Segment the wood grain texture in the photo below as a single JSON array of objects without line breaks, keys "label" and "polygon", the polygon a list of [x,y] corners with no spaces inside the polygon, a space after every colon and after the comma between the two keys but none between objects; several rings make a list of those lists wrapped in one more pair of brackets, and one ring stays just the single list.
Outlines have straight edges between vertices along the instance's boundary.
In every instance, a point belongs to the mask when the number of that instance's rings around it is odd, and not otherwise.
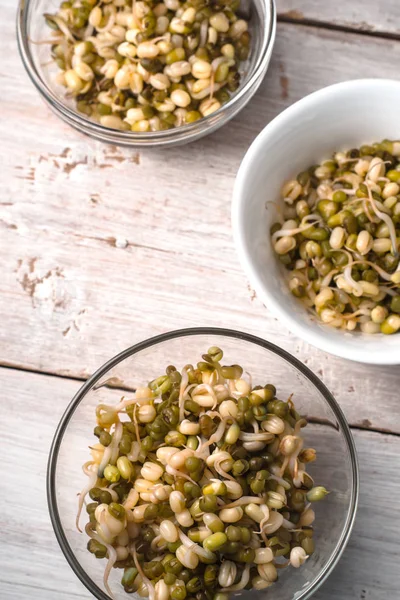
[{"label": "wood grain texture", "polygon": [[[58,547],[49,521],[45,493],[46,467],[49,449],[56,426],[63,412],[79,385],[76,381],[0,368],[0,388],[3,392],[2,415],[0,422],[0,450],[3,468],[2,497],[9,500],[2,503],[0,522],[0,587],[2,600],[46,600],[89,599],[90,595],[72,572]],[[395,600],[400,584],[398,534],[395,525],[400,510],[398,475],[400,464],[400,437],[354,430],[359,455],[362,481],[358,515],[352,537],[337,568],[315,597],[318,600]]]},{"label": "wood grain texture", "polygon": [[[46,465],[52,437],[60,417],[81,383],[70,378],[85,378],[113,354],[142,339],[175,328],[204,325],[232,327],[265,337],[293,353],[322,378],[341,404],[350,422],[357,427],[400,433],[400,413],[398,409],[399,368],[369,367],[328,356],[293,337],[262,305],[248,285],[238,265],[230,229],[230,200],[236,171],[247,148],[264,125],[295,100],[325,85],[354,77],[391,77],[400,62],[399,42],[307,26],[280,23],[271,67],[261,88],[248,107],[221,132],[185,148],[135,152],[102,145],[76,133],[51,113],[29,81],[18,56],[15,40],[15,1],[1,0],[0,53],[7,58],[7,67],[0,70],[2,93],[0,227],[0,317],[0,364],[65,376],[59,377],[0,367],[0,451],[3,462],[2,499],[0,515],[0,597],[5,600],[89,600],[90,595],[69,568],[57,544],[49,521],[45,492]],[[335,572],[315,596],[316,600],[395,600],[400,586],[398,534],[395,525],[400,507],[398,482],[400,437],[369,431],[354,430],[360,461],[362,485],[359,510],[352,538]],[[282,19],[310,21],[379,33],[399,34],[400,4],[395,0],[328,3],[315,0],[277,0]]]},{"label": "wood grain texture", "polygon": [[345,0],[339,0],[335,2],[321,2],[321,0],[276,0],[278,14],[278,18],[294,20],[300,22],[306,20],[329,26],[337,26],[371,33],[396,35],[400,35],[400,3],[396,0],[382,0],[376,2],[361,0],[353,0],[349,2]]},{"label": "wood grain texture", "polygon": [[[210,325],[236,328],[265,337],[292,352],[318,373],[340,402],[353,425],[400,432],[400,417],[394,392],[400,381],[399,369],[369,367],[335,358],[309,347],[289,333],[264,307],[247,285],[236,256],[230,229],[230,203],[235,174],[245,151],[262,127],[285,107],[306,94],[325,85],[360,75],[389,76],[400,61],[400,45],[394,42],[281,23],[270,70],[258,94],[243,112],[220,132],[187,147],[164,150],[130,151],[98,143],[76,133],[50,112],[28,81],[15,50],[9,58],[11,76],[0,74],[4,101],[2,126],[3,146],[3,186],[0,203],[0,240],[3,276],[0,280],[0,311],[4,324],[0,331],[0,364],[84,378],[114,354],[137,341],[168,330],[195,325]],[[1,26],[0,44],[6,49],[14,37],[11,0],[4,0],[6,17]],[[363,51],[355,62],[349,58],[362,43]]]}]

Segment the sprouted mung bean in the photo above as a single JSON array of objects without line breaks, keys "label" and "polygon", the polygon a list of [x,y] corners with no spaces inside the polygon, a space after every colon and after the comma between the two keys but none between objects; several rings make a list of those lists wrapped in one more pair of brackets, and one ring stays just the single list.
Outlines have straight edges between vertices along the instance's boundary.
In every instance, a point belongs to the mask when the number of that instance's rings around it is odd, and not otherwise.
[{"label": "sprouted mung bean", "polygon": [[400,330],[400,141],[386,141],[343,152],[336,152],[331,159],[298,174],[297,178],[287,182],[282,189],[284,204],[281,221],[272,225],[271,234],[273,247],[280,260],[290,272],[288,284],[293,295],[301,299],[325,324],[348,331],[359,330],[366,333],[394,334]]},{"label": "sprouted mung bean", "polygon": [[177,0],[151,1],[129,0],[64,0],[55,14],[45,14],[46,22],[54,31],[51,49],[52,57],[61,71],[56,76],[57,82],[65,87],[69,96],[75,98],[78,111],[111,128],[138,132],[159,131],[193,122],[214,112],[227,102],[240,83],[239,65],[249,57],[250,39],[247,21],[238,16],[239,0],[190,0],[184,3]]},{"label": "sprouted mung bean", "polygon": [[115,405],[98,404],[96,411],[97,423],[93,434],[99,439],[91,448],[92,459],[82,467],[89,480],[79,497],[77,528],[87,493],[91,500],[86,505],[89,521],[84,529],[89,536],[88,549],[96,558],[107,558],[104,576],[105,589],[112,595],[108,580],[112,568],[123,568],[122,585],[127,593],[136,592],[153,600],[227,600],[229,594],[244,589],[263,589],[272,585],[284,566],[300,567],[314,551],[313,532],[314,511],[311,503],[322,500],[328,492],[323,486],[315,486],[306,465],[317,458],[314,448],[305,448],[301,430],[308,422],[298,414],[291,397],[286,402],[278,399],[275,385],[253,386],[251,376],[238,365],[222,365],[223,351],[212,346],[195,368],[188,363],[180,372],[173,366],[168,366],[166,372]]}]

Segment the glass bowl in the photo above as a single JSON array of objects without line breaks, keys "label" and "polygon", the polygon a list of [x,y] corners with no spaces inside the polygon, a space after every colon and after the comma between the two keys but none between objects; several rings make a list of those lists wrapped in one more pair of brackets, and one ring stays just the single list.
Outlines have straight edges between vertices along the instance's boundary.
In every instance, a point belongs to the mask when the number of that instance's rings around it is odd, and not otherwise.
[{"label": "glass bowl", "polygon": [[47,12],[52,13],[60,3],[52,0],[20,0],[17,18],[17,36],[20,55],[30,78],[52,110],[65,121],[81,132],[101,141],[128,147],[165,146],[187,143],[213,132],[235,116],[247,103],[256,92],[266,72],[271,57],[276,28],[276,12],[274,0],[243,0],[246,5],[246,16],[250,14],[250,24],[249,29],[252,35],[252,50],[249,58],[242,66],[241,73],[242,77],[240,86],[231,99],[216,112],[193,123],[165,131],[141,133],[111,129],[103,126],[75,110],[73,101],[65,98],[65,89],[55,83],[55,76],[59,69],[50,60],[49,45],[38,43],[49,38],[49,30],[42,15]]},{"label": "glass bowl", "polygon": [[[222,347],[226,364],[239,364],[253,376],[253,385],[270,381],[276,385],[279,397],[287,399],[293,392],[296,409],[311,421],[303,431],[306,445],[317,449],[317,462],[309,464],[309,472],[316,482],[332,492],[323,501],[316,504],[315,537],[316,551],[300,569],[289,568],[282,571],[278,580],[270,590],[275,600],[306,600],[319,588],[337,563],[349,538],[356,512],[359,482],[356,452],[352,436],[341,409],[329,391],[309,369],[282,349],[262,339],[235,331],[216,328],[197,328],[177,331],[155,337],[129,348],[106,363],[83,385],[68,407],[57,429],[50,453],[48,468],[47,490],[50,515],[57,539],[71,567],[83,583],[98,600],[110,600],[102,585],[105,561],[98,560],[85,549],[88,539],[85,533],[80,534],[75,527],[77,507],[77,492],[88,483],[80,468],[88,459],[88,446],[93,437],[96,407],[99,402],[116,403],[127,390],[132,390],[163,372],[168,364],[174,364],[178,369],[189,363],[195,363],[211,344]],[[127,595],[120,584],[121,570],[113,569],[109,582],[116,600],[126,599]],[[255,591],[240,594],[247,600]],[[261,597],[265,592],[256,592]]]}]

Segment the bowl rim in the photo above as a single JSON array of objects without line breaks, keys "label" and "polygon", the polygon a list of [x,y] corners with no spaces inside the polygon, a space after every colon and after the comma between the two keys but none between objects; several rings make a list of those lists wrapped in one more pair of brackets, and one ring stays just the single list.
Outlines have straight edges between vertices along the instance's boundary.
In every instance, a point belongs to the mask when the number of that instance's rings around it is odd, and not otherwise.
[{"label": "bowl rim", "polygon": [[318,329],[297,320],[269,291],[268,287],[263,284],[253,263],[251,255],[247,248],[246,237],[242,223],[241,214],[246,201],[246,181],[251,175],[253,161],[256,155],[262,153],[264,144],[268,137],[283,129],[287,129],[293,119],[306,110],[310,112],[315,105],[322,103],[333,95],[339,97],[343,94],[352,94],[364,89],[391,87],[400,93],[400,81],[384,78],[363,78],[341,82],[324,87],[305,96],[285,109],[267,124],[257,136],[246,152],[239,167],[234,184],[231,213],[233,236],[239,261],[252,286],[262,301],[274,315],[286,325],[291,332],[308,343],[322,350],[345,359],[368,364],[385,365],[400,365],[400,353],[394,352],[392,347],[380,348],[373,355],[366,345],[357,348],[357,355],[346,343],[346,337],[343,335],[343,341],[328,338],[322,329]]},{"label": "bowl rim", "polygon": [[[253,70],[244,85],[238,89],[227,103],[222,106],[215,112],[192,123],[164,131],[142,133],[108,128],[80,113],[63,102],[43,80],[34,63],[27,34],[28,24],[29,8],[34,0],[19,0],[18,4],[16,25],[18,50],[25,69],[31,81],[44,99],[55,112],[62,119],[85,133],[99,139],[127,146],[147,146],[156,145],[161,146],[173,143],[185,143],[212,132],[236,115],[252,97],[259,87],[270,59],[275,40],[277,24],[277,13],[275,0],[259,0],[267,9],[265,21],[261,29],[264,33],[262,45]],[[224,114],[227,120],[220,121]]]},{"label": "bowl rim", "polygon": [[58,542],[64,555],[73,571],[89,591],[99,600],[110,600],[109,596],[100,589],[83,569],[72,550],[63,529],[58,509],[57,500],[55,475],[59,451],[65,431],[76,409],[81,401],[96,382],[111,369],[127,358],[143,350],[172,339],[203,335],[217,335],[242,340],[259,346],[273,353],[286,361],[310,381],[321,394],[333,412],[340,426],[349,451],[352,479],[352,486],[350,500],[345,523],[340,537],[329,559],[308,588],[301,592],[296,600],[307,600],[324,582],[338,562],[348,542],[354,523],[357,510],[359,491],[359,471],[357,455],[355,444],[351,431],[341,408],[329,390],[322,382],[306,365],[283,349],[268,341],[253,335],[235,330],[225,328],[205,327],[197,327],[176,330],[149,338],[126,349],[115,356],[102,365],[82,386],[75,395],[67,407],[57,427],[50,450],[47,468],[47,476],[46,487],[48,508],[52,525]]}]

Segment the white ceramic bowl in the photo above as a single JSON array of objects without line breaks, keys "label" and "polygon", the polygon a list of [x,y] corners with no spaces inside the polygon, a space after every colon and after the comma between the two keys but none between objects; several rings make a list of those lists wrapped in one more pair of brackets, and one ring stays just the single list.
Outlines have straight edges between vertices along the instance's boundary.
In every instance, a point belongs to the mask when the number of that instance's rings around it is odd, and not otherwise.
[{"label": "white ceramic bowl", "polygon": [[309,315],[302,303],[289,292],[284,270],[274,254],[270,241],[269,228],[277,220],[275,205],[266,201],[280,201],[280,190],[283,183],[311,165],[329,158],[335,150],[348,149],[387,138],[400,139],[400,82],[380,79],[366,79],[340,83],[320,90],[302,99],[287,109],[266,126],[250,147],[239,169],[234,188],[232,215],[234,237],[241,264],[251,284],[264,304],[296,335],[311,344],[327,352],[352,360],[373,364],[400,364],[400,333],[389,336],[337,330],[318,322]]}]

